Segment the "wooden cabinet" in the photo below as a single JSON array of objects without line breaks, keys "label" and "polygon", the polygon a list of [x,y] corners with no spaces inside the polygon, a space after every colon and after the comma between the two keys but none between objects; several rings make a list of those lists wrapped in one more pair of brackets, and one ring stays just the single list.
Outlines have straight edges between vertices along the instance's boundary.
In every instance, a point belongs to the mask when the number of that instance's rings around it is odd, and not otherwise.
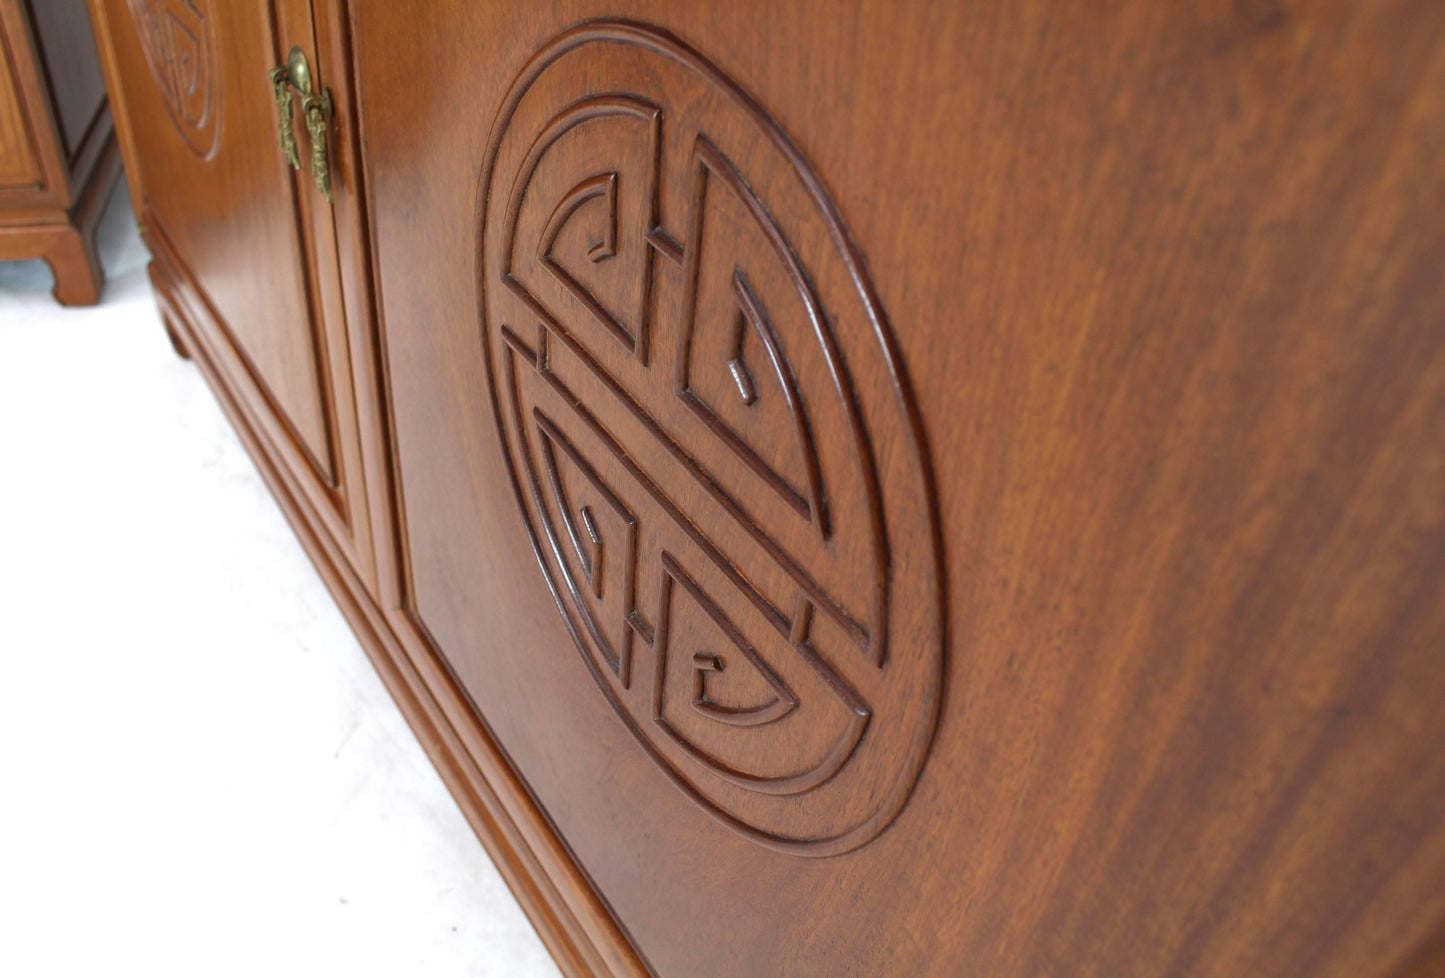
[{"label": "wooden cabinet", "polygon": [[0,0],[0,260],[44,258],[53,272],[55,298],[65,305],[93,304],[99,297],[104,275],[95,250],[95,229],[120,173],[120,159],[84,0]]},{"label": "wooden cabinet", "polygon": [[[116,0],[93,7],[108,42],[106,56],[139,205],[142,233],[156,259],[151,271],[168,325],[183,346],[201,353],[216,382],[226,384],[249,429],[274,452],[298,502],[344,553],[347,562],[369,577],[372,563],[350,358],[332,209],[313,186],[309,168],[292,169],[278,146],[279,117],[269,70],[285,63],[293,45],[314,61],[317,52],[308,3],[211,3],[204,0]],[[304,147],[307,133],[299,109],[294,107],[290,126]]]},{"label": "wooden cabinet", "polygon": [[[165,313],[220,395],[390,688],[565,972],[584,976],[1285,976],[1423,978],[1445,970],[1445,176],[1445,10],[1422,4],[926,4],[409,3],[94,0]],[[333,202],[284,160],[268,71],[299,45],[333,106],[324,129]],[[316,141],[298,116],[291,131],[304,159]]]}]

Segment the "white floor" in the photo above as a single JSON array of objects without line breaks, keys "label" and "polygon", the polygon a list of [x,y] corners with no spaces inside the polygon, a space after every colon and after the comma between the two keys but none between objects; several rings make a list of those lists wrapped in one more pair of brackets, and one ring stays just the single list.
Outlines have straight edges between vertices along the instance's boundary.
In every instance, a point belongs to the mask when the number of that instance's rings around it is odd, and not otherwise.
[{"label": "white floor", "polygon": [[33,976],[556,976],[558,971],[460,814],[356,642],[195,368],[172,354],[155,311],[123,189],[101,228],[108,283],[96,309],[63,310],[50,299],[50,274],[42,263],[0,263],[0,976]]}]

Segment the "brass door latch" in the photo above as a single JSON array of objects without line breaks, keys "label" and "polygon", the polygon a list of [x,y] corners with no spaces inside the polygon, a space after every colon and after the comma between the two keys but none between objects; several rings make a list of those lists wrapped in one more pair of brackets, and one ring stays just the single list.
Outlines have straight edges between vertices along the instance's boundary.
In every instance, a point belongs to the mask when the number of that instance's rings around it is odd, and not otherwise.
[{"label": "brass door latch", "polygon": [[310,168],[317,189],[328,202],[332,202],[328,133],[329,122],[333,113],[332,100],[328,90],[313,91],[312,73],[304,52],[297,46],[292,47],[286,65],[274,67],[268,73],[278,113],[278,141],[288,163],[294,169],[299,170],[301,166],[293,128],[293,98],[300,95],[301,107],[311,145]]}]

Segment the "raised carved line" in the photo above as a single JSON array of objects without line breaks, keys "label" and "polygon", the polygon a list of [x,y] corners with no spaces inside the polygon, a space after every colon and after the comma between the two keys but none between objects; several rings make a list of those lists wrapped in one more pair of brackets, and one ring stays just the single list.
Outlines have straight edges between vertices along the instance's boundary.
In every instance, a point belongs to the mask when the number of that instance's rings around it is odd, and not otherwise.
[{"label": "raised carved line", "polygon": [[693,693],[690,705],[693,710],[715,721],[738,727],[759,726],[776,722],[796,709],[797,701],[769,670],[762,675],[774,688],[773,698],[763,704],[741,708],[725,707],[710,700],[707,689],[707,677],[711,674],[720,674],[726,670],[726,662],[720,655],[699,653],[693,657],[694,675]]},{"label": "raised carved line", "polygon": [[751,406],[756,400],[755,384],[740,355],[746,329],[750,327],[763,344],[794,425],[794,433],[804,465],[807,481],[807,496],[801,494],[767,463],[694,392],[689,386],[691,329],[685,330],[679,356],[679,397],[747,464],[801,514],[811,519],[820,536],[828,539],[829,533],[818,458],[811,431],[790,365],[783,353],[778,335],[742,270],[734,269],[732,287],[739,314],[734,356],[727,365],[745,403]]},{"label": "raised carved line", "polygon": [[[609,95],[582,99],[551,121],[534,141],[511,189],[507,214],[508,240],[504,266],[511,287],[525,294],[530,302],[540,308],[540,304],[513,275],[516,226],[522,203],[539,160],[554,143],[569,131],[585,122],[610,116],[629,116],[647,122],[653,146],[654,168],[660,153],[662,115],[659,107],[644,100],[625,96]],[[543,261],[543,265],[585,306],[594,317],[644,363],[648,361],[648,300],[652,275],[652,256],[650,250],[644,257],[639,303],[636,312],[636,332],[630,331],[583,286],[554,260]],[[577,201],[560,222],[549,220],[542,250],[549,259],[552,242],[564,223],[589,196]],[[605,189],[613,238],[611,254],[615,254],[617,190],[616,175],[611,173],[612,181]],[[553,220],[562,211],[568,199],[592,191],[609,174],[598,174],[582,182],[554,209]],[[655,177],[649,181],[651,193],[649,226],[655,225],[657,210]]]},{"label": "raised carved line", "polygon": [[617,193],[618,175],[613,171],[588,178],[563,197],[548,220],[539,245],[538,256],[541,261],[555,262],[552,251],[557,235],[576,210],[588,201],[600,197],[606,201],[606,217],[603,238],[588,249],[588,256],[595,263],[616,255],[617,241]]},{"label": "raised carved line", "polygon": [[631,351],[637,351],[639,340],[573,276],[557,262],[552,252],[556,237],[583,204],[601,197],[605,202],[606,212],[602,239],[589,247],[588,258],[596,264],[617,254],[617,190],[618,178],[616,173],[604,173],[586,179],[566,195],[549,218],[538,248],[538,259],[543,266],[616,337]]},{"label": "raised carved line", "polygon": [[[538,370],[550,386],[555,389],[612,453],[664,508],[672,518],[733,580],[781,634],[790,635],[792,622],[745,578],[718,548],[644,472],[578,397],[551,371]],[[865,651],[869,645],[869,635],[797,562],[748,518],[746,513],[719,487],[708,478],[707,483],[741,525],[746,526],[768,553],[820,607],[836,620],[846,635]],[[684,463],[695,467],[700,478],[707,479],[699,466],[672,441],[569,333],[549,316],[545,309],[536,306],[535,311],[546,323],[549,334],[558,337],[602,379],[645,426]],[[536,368],[537,356],[514,332],[504,325],[501,330],[504,341]]]},{"label": "raised carved line", "polygon": [[807,481],[806,494],[800,493],[719,417],[690,387],[691,352],[696,316],[698,278],[701,267],[701,245],[709,177],[716,177],[744,204],[788,270],[810,321],[816,326],[822,322],[819,303],[797,261],[769,213],[729,161],[706,137],[699,133],[694,143],[691,216],[684,253],[687,270],[684,323],[677,367],[678,395],[746,464],[803,516],[810,519],[824,540],[829,534],[819,463],[807,417],[791,369],[772,324],[741,269],[735,267],[731,286],[737,306],[764,344],[795,427]]},{"label": "raised carved line", "polygon": [[[637,518],[551,419],[538,408],[534,408],[534,418],[543,437],[543,459],[553,496],[557,503],[563,526],[597,598],[604,598],[602,578],[605,544],[587,507],[580,507],[580,518],[575,518],[553,451],[560,449],[612,510],[619,516],[625,527],[619,563],[623,576],[621,585],[619,625],[623,626],[620,647],[616,647],[583,604],[584,618],[589,631],[624,688],[628,688],[631,681],[633,619],[636,615],[635,586],[637,551]],[[580,590],[568,574],[568,586],[580,600]]]},{"label": "raised carved line", "polygon": [[832,673],[831,691],[848,705],[848,720],[828,753],[809,769],[781,777],[761,777],[739,770],[704,751],[681,734],[663,715],[663,694],[667,683],[666,666],[672,619],[672,587],[681,587],[730,640],[738,651],[774,690],[781,705],[766,704],[756,725],[779,723],[798,707],[798,701],[747,641],[740,630],[681,566],[675,556],[665,551],[659,556],[664,570],[660,602],[652,706],[654,723],[690,755],[726,781],[766,794],[777,795],[801,794],[827,782],[840,770],[856,749],[871,719],[871,713],[836,673]]}]

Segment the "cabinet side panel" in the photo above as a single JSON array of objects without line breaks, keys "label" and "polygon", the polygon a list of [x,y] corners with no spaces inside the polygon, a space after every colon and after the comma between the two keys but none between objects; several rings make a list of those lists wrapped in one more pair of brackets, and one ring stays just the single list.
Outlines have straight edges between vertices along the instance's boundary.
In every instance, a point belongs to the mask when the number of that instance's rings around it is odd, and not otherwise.
[{"label": "cabinet side panel", "polygon": [[105,103],[105,89],[85,0],[41,0],[30,5],[35,32],[44,62],[67,156],[71,158],[78,152]]},{"label": "cabinet side panel", "polygon": [[[1445,6],[1414,3],[1117,3],[678,4],[647,0],[458,4],[357,5],[358,70],[377,262],[378,322],[396,464],[405,610],[442,655],[638,951],[660,976],[815,975],[1381,978],[1438,929],[1445,909],[1445,441],[1445,169]],[[928,563],[927,524],[944,546],[945,661],[940,717],[921,772],[901,807],[886,803],[924,734],[893,740],[912,702],[878,677],[926,651],[938,632],[919,628],[872,659],[872,640],[917,608],[933,576],[873,607],[865,502],[876,487],[890,583]],[[894,395],[876,349],[857,341],[853,292],[873,293],[914,402],[921,438],[882,410]],[[816,696],[784,647],[815,646],[872,712],[852,759],[830,768],[855,701]],[[800,326],[813,302],[817,333],[836,333],[838,398]],[[892,507],[917,486],[916,445],[936,467],[937,509]],[[867,441],[853,456],[845,410],[850,394]],[[845,835],[879,811],[894,819],[877,835]],[[871,447],[878,478],[847,479]],[[878,791],[831,791],[861,771]],[[786,135],[781,166],[760,113]],[[694,418],[721,441],[690,437]]]}]

